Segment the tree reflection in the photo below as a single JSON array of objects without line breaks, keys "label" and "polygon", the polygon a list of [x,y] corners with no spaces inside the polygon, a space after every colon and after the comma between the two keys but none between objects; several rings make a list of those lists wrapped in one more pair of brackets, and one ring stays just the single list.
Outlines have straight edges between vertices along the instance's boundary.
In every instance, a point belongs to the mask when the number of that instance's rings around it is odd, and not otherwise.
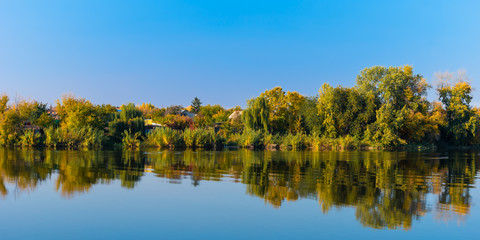
[{"label": "tree reflection", "polygon": [[[71,197],[76,194],[88,192],[95,184],[107,184],[118,179],[124,188],[134,188],[147,171],[158,177],[168,179],[170,183],[180,183],[188,179],[196,187],[203,181],[214,181],[231,180],[245,184],[247,194],[259,197],[276,208],[281,207],[285,202],[305,198],[318,200],[322,213],[328,213],[332,208],[355,207],[355,216],[362,225],[374,228],[411,229],[413,221],[433,210],[437,218],[445,220],[469,214],[472,200],[470,194],[478,169],[478,158],[475,153],[451,153],[447,154],[392,152],[263,152],[251,151],[195,152],[190,150],[181,152],[152,152],[144,153],[136,151],[92,151],[16,150],[0,149],[0,194],[6,197],[9,193],[9,187],[14,185],[17,191],[31,191],[41,182],[55,177],[56,190],[65,197]],[[429,193],[437,196],[435,205],[426,204]],[[428,206],[435,206],[431,210]]]}]

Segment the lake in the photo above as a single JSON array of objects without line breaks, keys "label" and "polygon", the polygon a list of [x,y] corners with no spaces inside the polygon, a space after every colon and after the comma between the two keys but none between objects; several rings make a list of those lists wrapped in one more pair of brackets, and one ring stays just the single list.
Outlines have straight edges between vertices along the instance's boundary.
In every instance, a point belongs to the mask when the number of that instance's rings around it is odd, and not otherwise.
[{"label": "lake", "polygon": [[247,150],[229,151],[113,151],[17,150],[0,148],[0,239],[7,239],[276,239],[459,239],[478,235],[480,223],[480,193],[478,189],[480,158],[479,152],[405,152],[363,151],[328,152],[302,151],[251,151]]}]

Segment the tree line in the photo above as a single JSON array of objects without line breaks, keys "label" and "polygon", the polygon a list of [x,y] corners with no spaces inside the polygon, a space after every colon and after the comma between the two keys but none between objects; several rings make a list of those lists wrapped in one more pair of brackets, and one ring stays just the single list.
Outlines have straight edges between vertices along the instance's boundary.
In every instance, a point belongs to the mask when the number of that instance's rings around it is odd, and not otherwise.
[{"label": "tree line", "polygon": [[435,89],[439,96],[438,101],[427,101],[427,90],[433,88],[422,75],[414,73],[411,65],[397,67],[376,66],[362,70],[358,76],[354,87],[322,85],[317,96],[304,96],[296,92],[286,92],[280,87],[272,88],[247,101],[246,109],[239,107],[227,109],[219,105],[204,105],[196,96],[189,107],[177,105],[158,107],[150,103],[135,104],[127,103],[118,108],[108,104],[96,105],[83,98],[67,95],[56,101],[55,107],[48,109],[47,104],[36,101],[18,101],[11,103],[6,95],[0,96],[0,146],[36,146],[82,148],[122,145],[128,148],[138,148],[142,146],[205,148],[219,148],[226,145],[253,148],[314,148],[321,149],[340,148],[345,149],[365,147],[437,146],[441,145],[468,146],[479,144],[480,109],[471,106],[472,88],[462,75],[440,74]]}]

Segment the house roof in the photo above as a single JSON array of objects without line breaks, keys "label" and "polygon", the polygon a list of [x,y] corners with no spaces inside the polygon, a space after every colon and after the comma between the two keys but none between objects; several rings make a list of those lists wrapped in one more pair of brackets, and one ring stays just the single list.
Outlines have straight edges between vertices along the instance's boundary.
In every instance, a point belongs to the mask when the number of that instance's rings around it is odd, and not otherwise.
[{"label": "house roof", "polygon": [[34,125],[24,125],[23,128],[25,130],[40,130],[42,129],[38,126]]},{"label": "house roof", "polygon": [[187,111],[188,110],[182,110],[181,113],[181,115],[186,116],[190,118],[194,118],[196,115],[195,113]]},{"label": "house roof", "polygon": [[227,118],[229,119],[236,120],[240,118],[242,114],[243,111],[235,111]]}]

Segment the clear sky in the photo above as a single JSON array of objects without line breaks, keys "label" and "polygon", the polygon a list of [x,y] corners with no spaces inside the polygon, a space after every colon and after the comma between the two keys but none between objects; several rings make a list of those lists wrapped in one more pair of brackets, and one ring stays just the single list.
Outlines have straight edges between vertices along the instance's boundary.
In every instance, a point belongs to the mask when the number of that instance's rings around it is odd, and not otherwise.
[{"label": "clear sky", "polygon": [[[0,5],[0,93],[52,103],[64,93],[71,93],[91,100],[95,103],[110,103],[116,105],[128,102],[150,102],[161,107],[175,104],[188,105],[196,95],[206,104],[220,104],[226,107],[244,106],[246,100],[276,86],[306,95],[315,95],[324,82],[334,85],[354,86],[356,76],[363,68],[376,65],[393,66],[411,64],[416,72],[433,82],[435,72],[466,70],[476,90],[474,96],[480,91],[480,1],[449,0],[415,1],[304,1],[282,0],[266,1],[236,0],[198,1],[86,0],[57,1],[49,0],[1,0]],[[480,105],[480,97],[474,97],[474,105]],[[437,98],[432,91],[428,98]]]}]

